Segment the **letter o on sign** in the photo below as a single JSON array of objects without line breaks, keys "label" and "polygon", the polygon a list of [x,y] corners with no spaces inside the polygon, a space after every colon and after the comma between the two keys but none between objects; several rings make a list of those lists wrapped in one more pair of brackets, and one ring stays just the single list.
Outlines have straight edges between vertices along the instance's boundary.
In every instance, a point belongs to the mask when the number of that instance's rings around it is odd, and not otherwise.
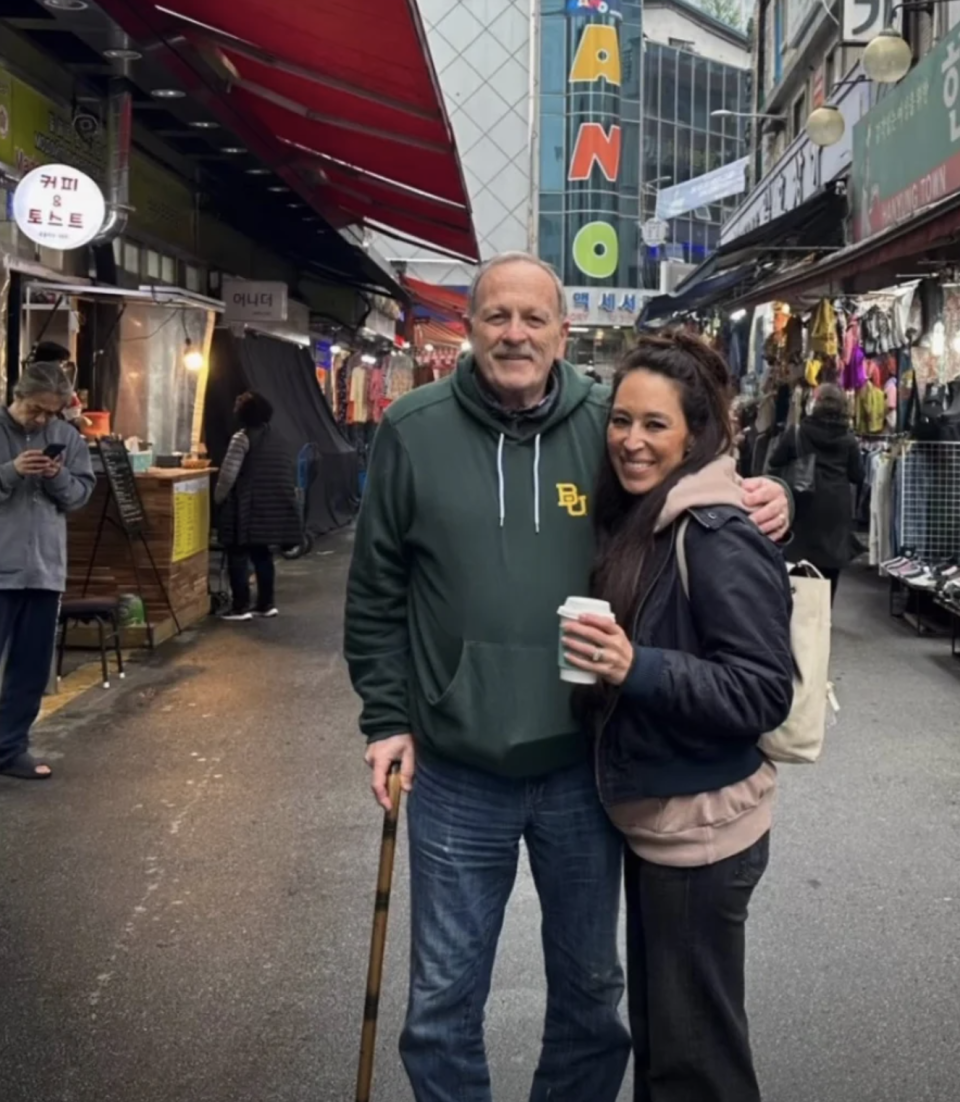
[{"label": "letter o on sign", "polygon": [[592,222],[582,227],[575,237],[572,248],[574,262],[583,274],[592,278],[603,279],[611,277],[617,270],[619,262],[619,244],[617,235],[613,226],[604,222]]}]

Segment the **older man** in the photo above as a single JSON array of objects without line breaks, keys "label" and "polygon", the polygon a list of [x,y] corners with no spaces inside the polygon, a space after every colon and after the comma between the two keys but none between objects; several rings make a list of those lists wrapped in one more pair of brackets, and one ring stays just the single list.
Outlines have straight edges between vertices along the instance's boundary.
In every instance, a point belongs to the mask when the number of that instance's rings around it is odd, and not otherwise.
[{"label": "older man", "polygon": [[[530,1102],[615,1102],[628,1058],[629,1040],[617,1011],[624,985],[616,947],[622,847],[597,798],[587,745],[557,671],[557,608],[568,595],[587,595],[594,545],[589,506],[605,437],[608,392],[563,361],[569,327],[562,286],[550,267],[525,254],[507,254],[485,264],[472,285],[467,322],[474,354],[463,358],[452,378],[413,393],[390,407],[375,442],[348,587],[345,650],[355,687],[364,702],[362,718],[374,794],[387,807],[386,777],[392,763],[399,762],[409,799],[412,940],[410,999],[400,1050],[418,1102],[491,1102],[482,1026],[498,939],[524,839],[541,904],[547,995],[546,1024]],[[749,487],[758,523],[785,532],[788,506],[781,486],[762,482]]]},{"label": "older man", "polygon": [[95,485],[87,444],[60,416],[73,398],[73,387],[57,362],[37,362],[27,365],[15,387],[14,400],[8,409],[0,409],[0,655],[6,652],[6,664],[0,696],[0,773],[29,781],[49,778],[52,770],[29,753],[29,733],[39,711],[51,667],[60,598],[67,580],[66,514],[87,504]]}]

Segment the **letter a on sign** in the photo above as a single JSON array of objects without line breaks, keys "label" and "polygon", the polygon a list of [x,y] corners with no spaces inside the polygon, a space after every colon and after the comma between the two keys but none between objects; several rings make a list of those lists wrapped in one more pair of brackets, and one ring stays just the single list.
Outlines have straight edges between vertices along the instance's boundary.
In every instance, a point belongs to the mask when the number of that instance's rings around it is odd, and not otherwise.
[{"label": "letter a on sign", "polygon": [[621,86],[621,63],[617,32],[614,26],[599,24],[589,24],[585,29],[580,41],[570,74],[570,82],[597,82],[602,76],[610,85]]},{"label": "letter a on sign", "polygon": [[608,136],[600,123],[585,123],[579,129],[569,172],[569,181],[584,181],[589,179],[594,163],[598,163],[604,175],[609,182],[615,182],[618,176],[621,152],[621,126],[612,125]]}]

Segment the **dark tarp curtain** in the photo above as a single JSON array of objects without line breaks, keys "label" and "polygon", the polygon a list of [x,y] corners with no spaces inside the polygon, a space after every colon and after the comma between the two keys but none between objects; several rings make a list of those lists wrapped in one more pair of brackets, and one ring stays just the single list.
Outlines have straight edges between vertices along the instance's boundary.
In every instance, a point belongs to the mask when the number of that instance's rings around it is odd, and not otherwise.
[{"label": "dark tarp curtain", "polygon": [[305,445],[315,444],[319,452],[319,470],[309,492],[307,504],[307,525],[312,534],[320,535],[351,522],[358,504],[359,457],[343,435],[318,384],[314,365],[308,352],[296,345],[269,336],[250,333],[239,339],[226,329],[216,329],[212,345],[209,378],[205,402],[205,441],[214,466],[220,466],[237,425],[233,411],[237,396],[250,390],[264,395],[274,407],[274,429],[289,445],[294,460]]}]

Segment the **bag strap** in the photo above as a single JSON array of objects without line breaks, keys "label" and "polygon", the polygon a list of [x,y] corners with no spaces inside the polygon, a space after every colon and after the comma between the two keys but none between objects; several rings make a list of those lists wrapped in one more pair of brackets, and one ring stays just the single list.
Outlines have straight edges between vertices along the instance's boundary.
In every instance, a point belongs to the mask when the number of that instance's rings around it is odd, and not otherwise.
[{"label": "bag strap", "polygon": [[685,537],[689,522],[689,515],[685,514],[677,528],[675,544],[678,570],[684,595],[689,601],[689,572],[685,547]]}]

